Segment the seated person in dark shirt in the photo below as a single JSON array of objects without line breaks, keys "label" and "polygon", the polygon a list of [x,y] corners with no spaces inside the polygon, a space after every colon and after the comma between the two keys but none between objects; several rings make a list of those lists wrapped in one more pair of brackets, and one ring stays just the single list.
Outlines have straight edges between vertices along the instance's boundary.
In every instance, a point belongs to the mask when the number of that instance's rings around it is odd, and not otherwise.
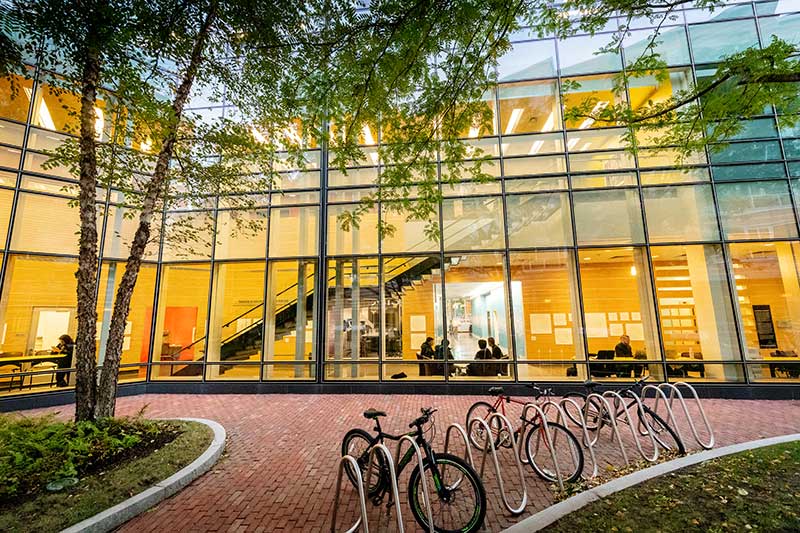
[{"label": "seated person in dark shirt", "polygon": [[[488,341],[489,348],[492,353],[492,357],[495,359],[504,359],[506,358],[501,349],[496,343],[495,339],[489,336]],[[502,364],[493,365],[492,371],[492,375],[500,375],[504,376],[508,375],[508,365]]]},{"label": "seated person in dark shirt", "polygon": [[628,335],[623,335],[620,337],[620,341],[615,347],[615,357],[633,357],[632,349],[630,343],[630,339]]},{"label": "seated person in dark shirt", "polygon": [[[487,376],[492,375],[492,368],[494,365],[483,363],[470,363],[467,367],[467,375],[472,376]],[[479,349],[474,356],[475,360],[482,361],[492,359],[492,352],[487,346],[487,341],[481,338],[478,342]]]}]

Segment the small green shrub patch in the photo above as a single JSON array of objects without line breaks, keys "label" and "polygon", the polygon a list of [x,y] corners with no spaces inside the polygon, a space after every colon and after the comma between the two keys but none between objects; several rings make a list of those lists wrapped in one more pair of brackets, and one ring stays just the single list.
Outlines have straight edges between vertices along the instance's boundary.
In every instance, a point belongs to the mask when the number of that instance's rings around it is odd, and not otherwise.
[{"label": "small green shrub patch", "polygon": [[53,415],[34,418],[0,415],[0,506],[42,492],[49,482],[70,477],[82,477],[130,458],[142,456],[174,440],[180,433],[179,427],[171,422],[148,420],[140,417],[102,419],[95,422],[83,422],[79,423],[56,420]]}]

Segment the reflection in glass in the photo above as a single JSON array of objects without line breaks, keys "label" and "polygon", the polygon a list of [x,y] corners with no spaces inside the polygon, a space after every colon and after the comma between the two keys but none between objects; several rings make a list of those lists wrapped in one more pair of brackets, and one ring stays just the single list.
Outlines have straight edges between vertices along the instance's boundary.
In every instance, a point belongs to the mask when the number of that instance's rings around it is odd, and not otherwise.
[{"label": "reflection in glass", "polygon": [[[576,266],[573,251],[559,251],[512,253],[510,257],[511,296],[513,311],[517,359],[556,360],[583,359],[583,331],[581,326]],[[549,375],[549,380],[565,379],[564,369],[558,366],[540,368],[540,372],[547,369],[561,372]]]},{"label": "reflection in glass", "polygon": [[505,135],[521,133],[530,133],[547,132],[561,129],[556,82],[549,80],[547,81],[507,84],[501,85],[499,90],[501,132]]},{"label": "reflection in glass", "polygon": [[622,244],[644,242],[644,237],[642,223],[642,215],[638,191],[634,189],[623,189],[619,190],[579,191],[574,193],[573,198],[578,244]]},{"label": "reflection in glass", "polygon": [[688,26],[695,63],[714,62],[732,54],[743,51],[747,48],[759,46],[754,20],[748,19]]},{"label": "reflection in glass", "polygon": [[315,318],[317,302],[315,290],[316,276],[316,262],[311,260],[299,260],[297,261],[275,261],[270,264],[269,279],[267,289],[265,334],[266,342],[265,360],[286,363],[265,368],[265,379],[309,379],[308,364],[287,364],[291,361],[316,361]]},{"label": "reflection in glass", "polygon": [[788,183],[784,181],[766,181],[768,182],[722,183],[717,185],[717,194],[721,221],[726,239],[765,239],[791,237],[797,237],[797,228],[789,194]]},{"label": "reflection in glass", "polygon": [[719,235],[711,188],[706,185],[690,186],[648,188],[643,190],[648,233],[651,242],[676,242],[718,240]]},{"label": "reflection in glass", "polygon": [[310,256],[317,254],[319,208],[315,206],[310,207],[278,208],[271,209],[270,219],[269,252],[270,257]]},{"label": "reflection in glass", "polygon": [[214,252],[216,259],[263,258],[266,254],[267,209],[260,210],[231,210],[219,211],[217,217],[217,241]]},{"label": "reflection in glass", "polygon": [[[598,113],[610,105],[621,103],[623,97],[613,92],[613,75],[596,75],[592,76],[578,77],[569,79],[569,83],[577,83],[579,86],[568,86],[564,92],[563,105],[566,110],[582,105],[587,99],[594,104],[589,114]],[[614,124],[599,122],[589,117],[580,117],[575,120],[566,121],[566,129],[584,129],[614,126]]]},{"label": "reflection in glass", "polygon": [[521,248],[528,247],[548,247],[572,245],[572,230],[570,218],[570,209],[568,195],[564,193],[545,193],[533,195],[516,195],[507,197],[509,246]]},{"label": "reflection in glass", "polygon": [[347,204],[343,205],[331,205],[328,209],[328,226],[327,239],[328,253],[332,255],[340,255],[378,253],[378,210],[376,206],[362,214],[357,224],[350,224],[347,230],[343,229],[341,217],[359,207],[357,204]]},{"label": "reflection in glass", "polygon": [[504,54],[498,61],[498,81],[502,82],[555,76],[555,42],[551,40],[513,43],[513,48]]},{"label": "reflection in glass", "polygon": [[497,197],[487,197],[483,198],[447,199],[442,202],[444,245],[446,250],[474,250],[500,248],[504,247],[502,200]]}]

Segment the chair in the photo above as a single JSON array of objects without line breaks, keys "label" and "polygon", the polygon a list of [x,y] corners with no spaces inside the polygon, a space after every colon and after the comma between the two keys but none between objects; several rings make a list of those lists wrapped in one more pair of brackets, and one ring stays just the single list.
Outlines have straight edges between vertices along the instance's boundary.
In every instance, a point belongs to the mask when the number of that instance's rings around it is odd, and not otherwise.
[{"label": "chair", "polygon": [[[428,376],[428,365],[424,364],[425,363],[420,363],[419,366],[419,376],[422,377]],[[417,351],[416,356],[417,359],[422,361],[427,360],[418,352]]]},{"label": "chair", "polygon": [[[776,378],[778,372],[784,373],[786,377],[795,378],[800,377],[800,365],[793,363],[770,363],[769,366],[771,378]],[[785,357],[790,358],[799,357],[795,350],[777,350],[769,354],[773,357]]]},{"label": "chair", "polygon": [[11,391],[13,389],[15,377],[13,374],[19,373],[20,369],[18,365],[12,364],[8,364],[4,365],[0,365],[0,374],[11,374],[11,376],[4,377],[3,379],[8,379],[8,387],[7,391]]},{"label": "chair", "polygon": [[[683,366],[685,370],[684,377],[688,377],[685,373],[692,372],[699,372],[701,378],[705,378],[705,373],[704,364],[700,363],[684,364]],[[688,358],[692,357],[696,360],[703,360],[702,352],[696,352],[691,355],[687,352],[681,352],[681,358]]]},{"label": "chair", "polygon": [[[596,364],[590,364],[592,369],[591,374],[597,377],[611,377],[616,371],[613,365],[605,364]],[[614,350],[598,350],[596,360],[613,360],[615,356]]]},{"label": "chair", "polygon": [[[30,371],[43,372],[50,371],[51,375],[50,386],[51,387],[55,384],[56,370],[58,366],[55,362],[47,361],[43,361],[32,366]],[[35,375],[30,375],[29,389],[32,387]]]}]

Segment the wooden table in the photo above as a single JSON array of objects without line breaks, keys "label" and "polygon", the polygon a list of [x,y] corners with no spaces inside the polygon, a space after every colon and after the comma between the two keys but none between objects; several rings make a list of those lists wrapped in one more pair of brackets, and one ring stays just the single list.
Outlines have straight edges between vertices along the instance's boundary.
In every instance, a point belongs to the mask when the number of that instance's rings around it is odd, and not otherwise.
[{"label": "wooden table", "polygon": [[[57,362],[57,360],[65,358],[69,354],[44,354],[42,355],[29,355],[9,356],[5,357],[0,355],[0,366],[9,365],[17,366],[20,372],[24,372],[24,366],[28,365],[32,366],[37,363],[46,362]],[[24,386],[24,376],[21,376],[20,383],[20,391]],[[13,388],[14,380],[13,374],[9,386],[9,391]],[[31,375],[31,382],[33,378]]]}]

